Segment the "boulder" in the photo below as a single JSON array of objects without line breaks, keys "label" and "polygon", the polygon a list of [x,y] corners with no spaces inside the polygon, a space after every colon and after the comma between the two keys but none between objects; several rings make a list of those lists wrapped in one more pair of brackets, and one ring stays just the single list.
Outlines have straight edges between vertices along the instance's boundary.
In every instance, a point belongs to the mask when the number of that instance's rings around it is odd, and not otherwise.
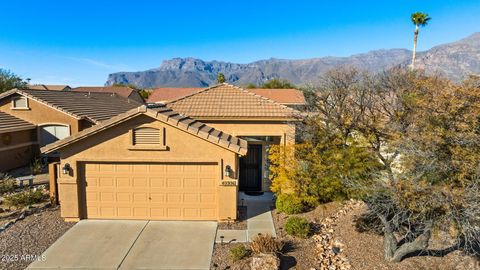
[{"label": "boulder", "polygon": [[256,255],[252,258],[251,265],[250,265],[252,270],[278,270],[280,266],[280,260],[276,255],[272,254],[258,254],[260,255]]}]

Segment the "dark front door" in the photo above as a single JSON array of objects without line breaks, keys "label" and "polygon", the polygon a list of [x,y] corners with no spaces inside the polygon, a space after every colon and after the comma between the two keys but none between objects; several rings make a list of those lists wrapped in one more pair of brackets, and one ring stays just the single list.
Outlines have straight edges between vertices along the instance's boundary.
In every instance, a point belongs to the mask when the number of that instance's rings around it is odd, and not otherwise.
[{"label": "dark front door", "polygon": [[248,145],[248,150],[246,156],[240,158],[240,191],[261,191],[261,179],[262,175],[261,171],[262,165],[262,145]]}]

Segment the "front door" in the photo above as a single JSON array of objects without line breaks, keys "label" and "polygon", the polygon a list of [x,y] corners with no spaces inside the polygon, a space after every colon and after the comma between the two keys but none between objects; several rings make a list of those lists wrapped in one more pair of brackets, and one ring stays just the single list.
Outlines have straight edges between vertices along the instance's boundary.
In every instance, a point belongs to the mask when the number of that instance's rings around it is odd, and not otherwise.
[{"label": "front door", "polygon": [[253,144],[248,146],[248,150],[246,156],[240,158],[240,191],[261,191],[261,180],[262,174],[261,170],[262,166],[262,145],[257,145]]}]

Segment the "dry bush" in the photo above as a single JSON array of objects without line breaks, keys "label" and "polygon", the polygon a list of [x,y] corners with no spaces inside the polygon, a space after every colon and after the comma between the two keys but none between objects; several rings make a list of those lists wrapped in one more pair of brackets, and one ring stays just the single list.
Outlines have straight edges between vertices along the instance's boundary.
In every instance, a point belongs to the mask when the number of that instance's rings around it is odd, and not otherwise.
[{"label": "dry bush", "polygon": [[260,234],[256,236],[255,236],[252,241],[250,245],[250,249],[251,249],[253,253],[258,254],[262,254],[260,253],[267,254],[276,254],[281,252],[283,248],[284,244],[282,241],[278,240],[269,234]]}]

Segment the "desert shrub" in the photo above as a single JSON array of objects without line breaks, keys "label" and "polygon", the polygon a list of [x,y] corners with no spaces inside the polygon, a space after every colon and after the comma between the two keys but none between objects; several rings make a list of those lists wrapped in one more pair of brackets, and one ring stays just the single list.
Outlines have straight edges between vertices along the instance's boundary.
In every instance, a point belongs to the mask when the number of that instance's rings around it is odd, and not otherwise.
[{"label": "desert shrub", "polygon": [[274,254],[280,253],[283,248],[284,245],[282,241],[278,240],[269,234],[259,234],[253,238],[251,244],[250,242],[250,247],[253,253],[258,254],[262,253],[267,254],[269,253]]},{"label": "desert shrub", "polygon": [[40,158],[35,158],[31,161],[30,166],[30,170],[33,175],[41,174],[43,171],[43,166],[42,162]]},{"label": "desert shrub", "polygon": [[276,202],[276,208],[281,212],[288,214],[295,214],[300,213],[304,211],[305,207],[301,199],[296,196],[292,194],[281,194],[277,197]]},{"label": "desert shrub", "polygon": [[295,237],[307,238],[311,230],[311,224],[305,218],[297,217],[294,216],[289,218],[285,224],[285,228],[286,232],[290,235],[297,236]]},{"label": "desert shrub", "polygon": [[45,201],[48,199],[48,195],[43,189],[39,189],[33,190],[28,189],[23,191],[5,196],[5,204],[10,207],[16,207],[18,208],[28,206]]},{"label": "desert shrub", "polygon": [[16,188],[17,187],[16,182],[17,181],[13,178],[8,176],[6,176],[1,180],[0,181],[0,194],[2,195],[4,194],[13,192]]},{"label": "desert shrub", "polygon": [[238,261],[246,257],[250,254],[250,251],[242,244],[237,244],[230,248],[230,256],[234,262],[237,261]]}]

